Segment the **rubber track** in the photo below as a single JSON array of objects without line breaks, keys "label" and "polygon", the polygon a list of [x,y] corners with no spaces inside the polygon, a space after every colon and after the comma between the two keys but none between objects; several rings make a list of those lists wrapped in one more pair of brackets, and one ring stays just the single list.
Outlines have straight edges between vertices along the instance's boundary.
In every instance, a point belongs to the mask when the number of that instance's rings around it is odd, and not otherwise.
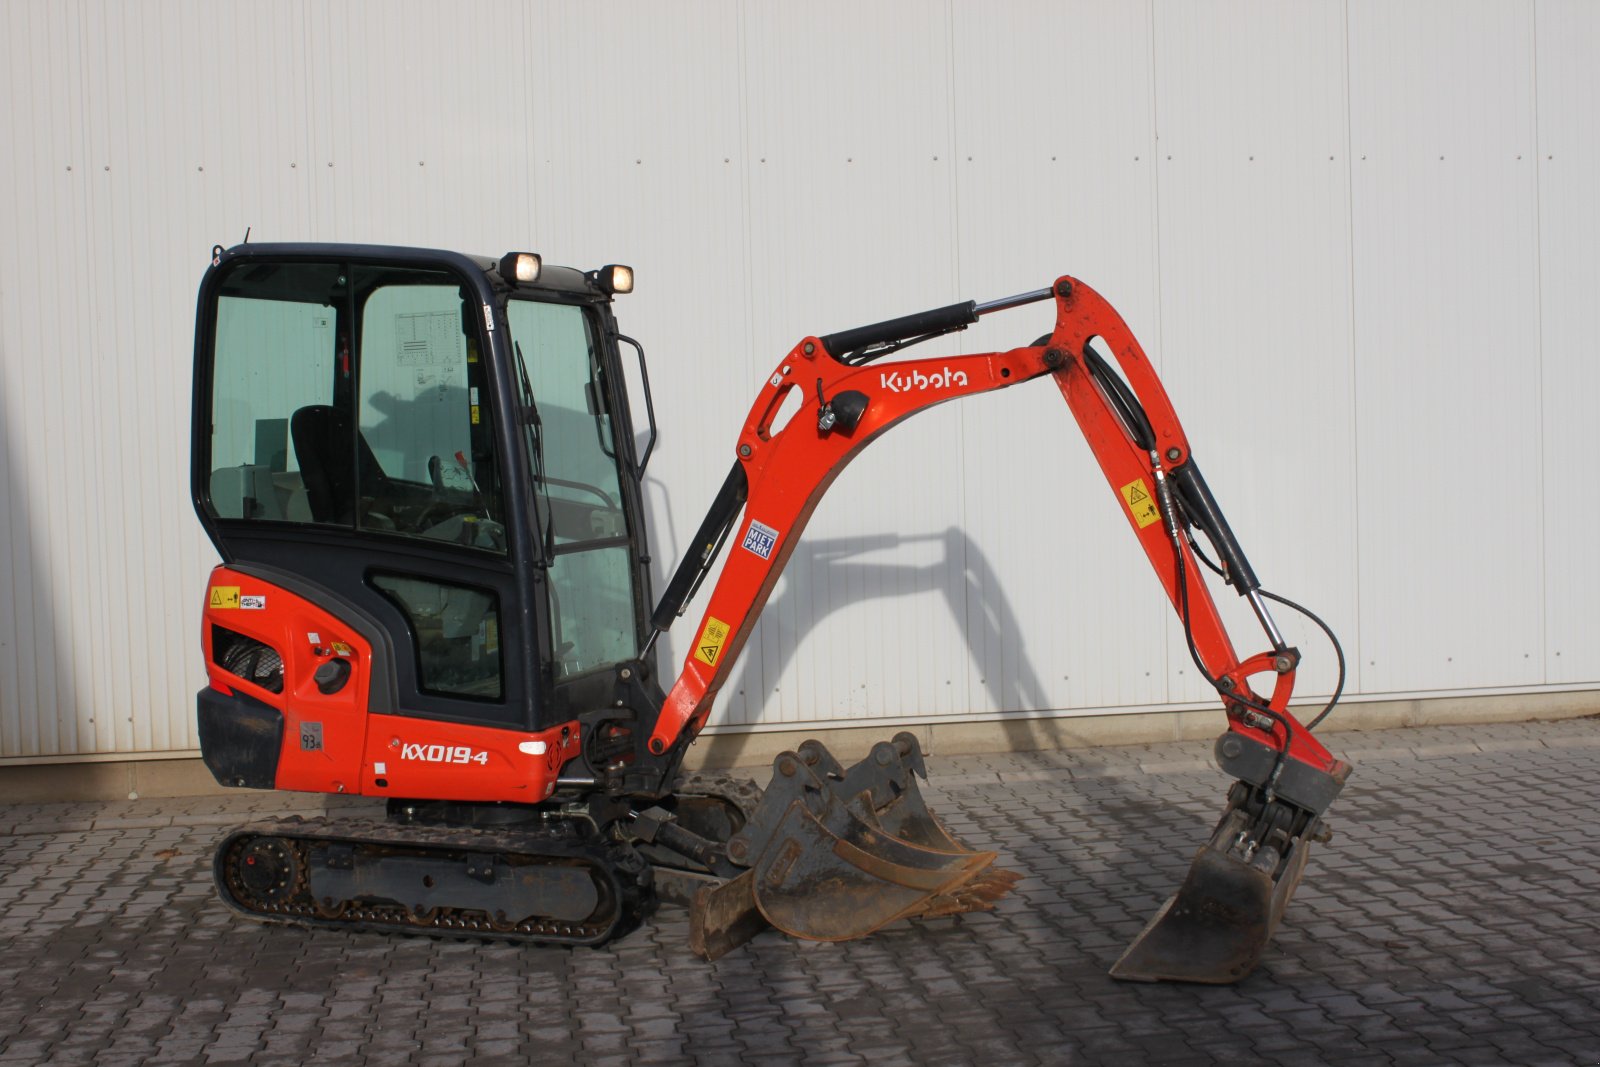
[{"label": "rubber track", "polygon": [[[630,846],[562,830],[532,831],[399,825],[378,821],[292,817],[254,823],[233,829],[217,844],[212,867],[219,896],[233,911],[268,924],[526,943],[598,945],[632,931],[655,906],[650,867]],[[399,851],[416,856],[456,856],[470,852],[499,855],[515,864],[549,862],[570,866],[577,860],[600,878],[602,905],[599,914],[581,923],[528,920],[518,924],[495,923],[485,912],[442,907],[424,921],[414,919],[403,904],[342,902],[333,909],[320,908],[309,892],[309,845],[315,841]],[[229,883],[228,864],[252,840],[267,837],[285,839],[293,844],[300,874],[292,895],[280,902],[240,900]]]},{"label": "rubber track", "polygon": [[710,797],[721,800],[738,810],[747,821],[759,804],[763,791],[751,780],[722,773],[695,772],[681,776],[674,785],[674,794]]}]

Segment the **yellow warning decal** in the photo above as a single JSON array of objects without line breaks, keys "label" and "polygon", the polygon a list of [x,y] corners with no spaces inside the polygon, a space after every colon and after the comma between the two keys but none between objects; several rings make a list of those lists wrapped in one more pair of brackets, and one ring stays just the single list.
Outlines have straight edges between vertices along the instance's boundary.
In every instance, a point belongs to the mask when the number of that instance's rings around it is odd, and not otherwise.
[{"label": "yellow warning decal", "polygon": [[214,586],[210,588],[209,601],[209,607],[213,609],[237,609],[240,605],[240,587],[234,586]]},{"label": "yellow warning decal", "polygon": [[714,666],[730,630],[727,624],[713,617],[709,617],[696,645],[694,658],[708,665]]},{"label": "yellow warning decal", "polygon": [[1120,491],[1126,502],[1135,523],[1141,529],[1159,521],[1160,514],[1146,482],[1142,477],[1121,487]]}]

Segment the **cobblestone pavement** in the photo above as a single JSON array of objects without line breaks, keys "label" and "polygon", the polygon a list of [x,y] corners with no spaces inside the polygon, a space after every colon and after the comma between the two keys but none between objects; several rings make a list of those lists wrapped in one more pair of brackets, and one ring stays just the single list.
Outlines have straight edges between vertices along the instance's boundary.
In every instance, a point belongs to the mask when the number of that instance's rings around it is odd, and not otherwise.
[{"label": "cobblestone pavement", "polygon": [[598,950],[542,949],[259,926],[228,913],[212,896],[208,853],[220,830],[255,813],[315,809],[321,798],[267,794],[94,805],[0,806],[0,1064],[444,1064],[471,1063],[916,1065],[1288,1063],[1521,1064],[1600,1063],[1600,720],[1327,735],[1358,768],[1332,816],[1336,837],[1318,852],[1262,967],[1236,987],[1116,984],[1105,971],[1177,882],[1220,809],[1225,783],[1200,743],[931,760],[930,801],[968,842],[993,842],[1026,878],[994,913],[904,924],[842,946],[797,943],[770,932],[712,965],[689,956],[685,913],[669,908],[624,941]]}]

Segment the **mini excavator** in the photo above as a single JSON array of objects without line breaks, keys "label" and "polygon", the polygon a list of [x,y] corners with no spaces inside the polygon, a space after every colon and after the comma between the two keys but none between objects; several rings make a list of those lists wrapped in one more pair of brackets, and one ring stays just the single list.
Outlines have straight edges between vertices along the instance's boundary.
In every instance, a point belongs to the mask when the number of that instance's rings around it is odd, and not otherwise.
[{"label": "mini excavator", "polygon": [[[1189,442],[1149,361],[1115,309],[1077,278],[988,303],[966,302],[801,341],[777,363],[749,409],[726,480],[654,607],[640,482],[657,435],[643,347],[619,331],[612,302],[634,288],[629,266],[569,269],[517,251],[495,259],[414,248],[324,244],[217,245],[197,299],[191,495],[221,562],[209,576],[201,634],[209,681],[196,700],[203,761],[222,785],[385,798],[385,817],[265,820],[227,832],[214,852],[214,880],[226,906],[261,922],[551,944],[601,944],[630,932],[663,900],[689,907],[691,949],[715,959],[770,926],[801,938],[837,941],[865,936],[895,920],[991,908],[1019,877],[947,831],[918,791],[926,770],[917,737],[901,732],[847,768],[814,740],[777,757],[767,786],[681,767],[821,495],[858,451],[900,421],[934,405],[1046,378],[1059,388],[1182,624],[1191,658],[1222,700],[1228,725],[1214,752],[1231,785],[1222,817],[1177,891],[1113,968],[1116,978],[1227,983],[1247,975],[1260,959],[1349,772],[1288,710],[1301,655],[1280,633],[1262,588],[1193,458]],[[1052,301],[1056,327],[1034,344],[1002,352],[877,362],[910,345],[966,328],[985,314]],[[1241,660],[1199,568],[1204,562],[1250,604],[1269,648]],[[695,596],[727,549],[677,677],[659,675],[653,646]],[[646,416],[636,423],[624,371],[635,373]],[[795,390],[802,408],[779,420]]]}]

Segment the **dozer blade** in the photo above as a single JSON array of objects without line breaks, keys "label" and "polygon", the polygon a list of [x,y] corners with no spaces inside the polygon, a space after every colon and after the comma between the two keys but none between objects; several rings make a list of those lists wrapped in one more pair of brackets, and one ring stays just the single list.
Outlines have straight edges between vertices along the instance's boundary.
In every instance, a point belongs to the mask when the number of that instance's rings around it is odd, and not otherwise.
[{"label": "dozer blade", "polygon": [[862,937],[901,917],[946,915],[990,908],[1018,879],[1012,872],[991,868],[997,853],[969,849],[950,834],[927,807],[914,778],[926,774],[916,737],[905,732],[876,746],[868,757],[847,771],[814,740],[776,758],[774,777],[745,827],[728,842],[729,859],[750,869],[731,881],[700,893],[691,916],[691,948],[711,960],[753,936],[764,921],[791,935],[811,940],[838,941]]},{"label": "dozer blade", "polygon": [[1290,837],[1286,829],[1272,844],[1262,846],[1254,835],[1261,826],[1239,808],[1231,805],[1210,842],[1199,849],[1179,890],[1161,908],[1111,969],[1112,978],[1135,981],[1176,981],[1226,985],[1246,977],[1259,962],[1303,874],[1309,855],[1309,838],[1316,829],[1316,821],[1303,819],[1297,835]]},{"label": "dozer blade", "polygon": [[753,894],[754,872],[747,871],[732,880],[717,886],[702,888],[691,905],[689,947],[694,954],[708,960],[715,960],[743,944],[768,927],[768,922],[756,906]]}]

